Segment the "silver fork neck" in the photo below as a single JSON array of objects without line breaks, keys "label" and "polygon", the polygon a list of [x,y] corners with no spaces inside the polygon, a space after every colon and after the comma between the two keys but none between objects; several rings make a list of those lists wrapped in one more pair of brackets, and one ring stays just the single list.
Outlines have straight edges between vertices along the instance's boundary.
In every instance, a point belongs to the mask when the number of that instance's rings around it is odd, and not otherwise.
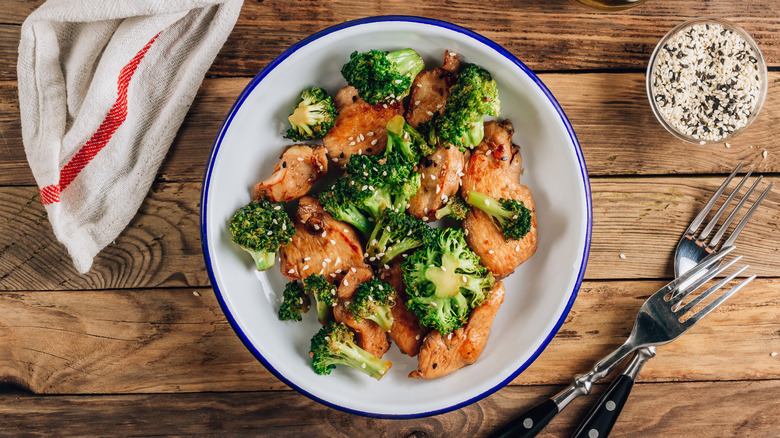
[{"label": "silver fork neck", "polygon": [[582,395],[588,395],[590,392],[594,383],[608,375],[628,356],[639,347],[634,342],[634,338],[632,335],[626,342],[596,364],[588,373],[576,377],[573,384],[556,395],[552,399],[556,404],[560,411],[573,400]]}]

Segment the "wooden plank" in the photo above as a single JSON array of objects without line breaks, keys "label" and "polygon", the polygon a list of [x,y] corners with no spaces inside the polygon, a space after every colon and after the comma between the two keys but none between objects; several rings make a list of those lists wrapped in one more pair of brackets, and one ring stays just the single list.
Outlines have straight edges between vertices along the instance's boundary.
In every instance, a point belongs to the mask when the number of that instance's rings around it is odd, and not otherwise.
[{"label": "wooden plank", "polygon": [[110,245],[99,254],[90,272],[81,276],[75,269],[65,248],[56,240],[39,197],[37,189],[33,187],[0,187],[0,256],[0,290],[96,289],[165,286],[170,287],[208,285],[208,280],[203,261],[199,232],[199,207],[200,185],[195,183],[173,184],[155,184],[135,217],[114,244]]},{"label": "wooden plank", "polygon": [[[308,436],[363,436],[366,430],[372,430],[372,436],[400,437],[459,436],[484,437],[558,389],[549,386],[507,387],[479,402],[455,411],[422,419],[382,420],[357,416],[328,408],[293,392],[254,392],[168,395],[164,394],[85,396],[32,396],[19,393],[0,395],[0,415],[3,419],[3,431],[10,434],[47,435],[54,431],[62,435],[148,436],[167,435],[240,435],[289,437]],[[779,436],[780,424],[776,421],[780,411],[775,395],[780,389],[780,380],[756,382],[716,382],[637,384],[612,432],[611,437],[646,436],[694,436],[721,437],[744,436]],[[604,389],[600,384],[588,400],[577,400],[553,420],[539,436],[545,438],[571,435],[582,417]]]},{"label": "wooden plank", "polygon": [[[0,258],[0,290],[66,290],[152,287],[208,286],[209,282],[202,256],[198,216],[200,188],[199,183],[157,183],[134,218],[116,242],[100,252],[89,274],[79,275],[74,269],[66,250],[54,237],[36,189],[32,187],[0,187]],[[679,239],[690,222],[722,181],[721,177],[694,178],[665,177],[661,178],[592,179],[594,224],[591,249],[586,276],[590,279],[673,278],[672,253]],[[738,240],[739,249],[751,267],[749,271],[765,277],[777,277],[780,213],[780,196],[776,190],[768,196]],[[544,227],[544,220],[540,218],[540,227]],[[774,176],[765,180],[778,181]]]},{"label": "wooden plank", "polygon": [[[763,109],[753,126],[732,142],[729,149],[723,145],[701,146],[684,143],[665,131],[654,117],[647,101],[643,74],[541,74],[541,78],[557,98],[570,120],[578,137],[591,175],[642,175],[727,173],[739,160],[761,172],[780,172],[780,147],[774,139],[780,122],[780,96],[770,93]],[[203,84],[183,124],[159,173],[160,181],[198,181],[202,179],[214,140],[233,102],[250,80],[244,78],[206,79]],[[22,146],[17,93],[15,82],[0,82],[0,185],[31,185],[35,183]],[[780,73],[772,72],[770,78],[773,84],[780,84]],[[768,154],[767,159],[761,154],[765,149]],[[689,159],[694,154],[698,159]]]},{"label": "wooden plank", "polygon": [[[725,17],[743,25],[757,41],[770,65],[780,65],[780,45],[777,37],[780,25],[773,17],[780,16],[780,5],[771,0],[748,2],[713,1],[704,3],[694,0],[656,0],[630,10],[611,14],[595,11],[566,2],[551,2],[544,0],[524,1],[521,6],[510,0],[500,0],[487,4],[463,1],[414,3],[402,0],[388,0],[381,3],[342,1],[319,3],[298,0],[281,3],[273,2],[245,3],[238,22],[209,72],[209,76],[252,76],[291,45],[318,31],[345,21],[377,15],[415,15],[440,19],[471,29],[493,40],[517,56],[533,69],[549,71],[579,69],[644,69],[650,54],[661,37],[675,25],[689,18],[701,16]],[[19,39],[19,24],[41,0],[26,2],[15,0],[10,3],[0,23],[0,53],[7,54],[2,59],[15,59]],[[0,80],[12,80],[16,73],[13,62],[0,65]],[[501,11],[500,20],[496,20],[495,11]]]},{"label": "wooden plank", "polygon": [[[227,323],[210,289],[175,289],[86,291],[0,292],[0,382],[11,382],[36,393],[57,394],[91,394],[277,390],[286,388],[249,353]],[[646,382],[773,379],[780,375],[780,358],[771,356],[772,352],[780,351],[780,322],[777,318],[780,307],[777,291],[780,279],[758,279],[678,340],[658,349],[659,355],[646,365],[639,380]],[[514,381],[515,385],[548,384],[566,384],[623,342],[630,332],[637,311],[644,299],[664,283],[656,281],[585,282],[562,329],[538,359]]]}]

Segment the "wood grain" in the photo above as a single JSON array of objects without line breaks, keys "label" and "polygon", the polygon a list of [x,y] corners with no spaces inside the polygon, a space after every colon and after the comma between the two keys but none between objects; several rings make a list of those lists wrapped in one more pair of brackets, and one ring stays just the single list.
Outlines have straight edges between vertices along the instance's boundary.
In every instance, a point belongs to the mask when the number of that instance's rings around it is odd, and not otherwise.
[{"label": "wood grain", "polygon": [[[83,276],[76,272],[64,247],[54,237],[35,187],[0,187],[0,275],[0,290],[69,290],[88,289],[208,286],[209,282],[202,256],[198,218],[200,183],[157,183],[127,229],[110,245],[99,254],[91,271]],[[677,242],[689,223],[722,181],[719,177],[665,177],[661,178],[605,178],[592,180],[594,226],[586,279],[669,278],[673,276],[672,255]],[[775,189],[767,198],[737,242],[752,272],[765,277],[776,277],[780,236],[777,231],[780,220],[780,197]],[[544,220],[540,220],[540,228],[545,226]],[[778,178],[765,178],[774,182]]]},{"label": "wood grain", "polygon": [[[225,319],[213,294],[209,289],[174,289],[81,291],[1,292],[0,300],[0,381],[13,383],[36,393],[55,394],[95,394],[276,390],[284,389],[285,385],[264,369],[241,343]],[[780,373],[780,359],[770,356],[771,351],[780,351],[780,321],[775,317],[780,312],[779,279],[761,279],[754,282],[674,343],[659,348],[659,355],[643,368],[640,381],[651,382],[718,380],[758,380],[776,378]],[[599,359],[621,344],[630,333],[637,310],[646,297],[664,284],[656,281],[585,282],[563,327],[542,355],[512,383],[518,385],[541,384],[567,384],[576,374],[586,372]]]},{"label": "wood grain", "polygon": [[[0,413],[5,431],[24,431],[26,436],[48,436],[55,430],[58,435],[121,436],[152,436],[174,434],[178,436],[229,435],[273,436],[278,437],[324,436],[361,437],[367,429],[376,437],[485,437],[526,409],[558,390],[555,386],[506,387],[484,400],[452,412],[420,419],[384,420],[361,417],[328,408],[291,391],[188,394],[169,395],[165,394],[37,397],[19,393],[0,395]],[[780,413],[780,406],[775,397],[780,388],[780,381],[756,382],[714,382],[637,384],[612,432],[611,437],[668,436],[703,436],[714,438],[740,436],[770,437],[780,435],[780,425],[776,420]],[[543,438],[571,436],[581,418],[605,388],[598,384],[590,398],[576,401],[555,419],[538,437]]]},{"label": "wood grain", "polygon": [[[252,76],[291,45],[316,32],[345,21],[377,15],[414,15],[439,19],[469,28],[500,44],[535,70],[550,71],[592,69],[644,69],[651,53],[660,38],[675,25],[687,19],[700,16],[726,17],[744,25],[756,40],[771,67],[780,64],[780,46],[774,35],[780,30],[780,23],[770,17],[780,16],[780,5],[771,0],[744,2],[739,3],[661,0],[656,0],[627,11],[609,14],[584,8],[564,0],[533,0],[529,1],[501,0],[488,3],[461,0],[447,1],[441,0],[422,3],[403,0],[387,0],[380,3],[347,1],[334,1],[323,3],[304,1],[245,2],[238,22],[209,72],[209,76]],[[0,52],[4,59],[15,59],[19,38],[19,24],[41,0],[26,2],[16,0],[9,2],[0,25]],[[16,73],[15,64],[7,63],[0,66],[0,80],[14,80]],[[495,11],[501,11],[500,20],[495,15]]]},{"label": "wood grain", "polygon": [[[643,74],[592,73],[588,74],[540,74],[541,78],[558,100],[573,126],[580,143],[591,176],[612,175],[727,174],[740,160],[760,172],[780,173],[780,146],[775,140],[776,126],[780,125],[780,95],[770,93],[762,111],[754,124],[727,147],[723,145],[709,146],[691,145],[678,140],[664,130],[654,117],[647,101]],[[159,173],[159,181],[201,181],[217,134],[234,101],[249,81],[245,78],[205,79]],[[16,84],[12,82],[0,82],[0,185],[35,185],[22,145]],[[770,77],[772,89],[780,84],[780,73],[771,72]],[[768,155],[765,159],[761,153],[766,150]]]}]

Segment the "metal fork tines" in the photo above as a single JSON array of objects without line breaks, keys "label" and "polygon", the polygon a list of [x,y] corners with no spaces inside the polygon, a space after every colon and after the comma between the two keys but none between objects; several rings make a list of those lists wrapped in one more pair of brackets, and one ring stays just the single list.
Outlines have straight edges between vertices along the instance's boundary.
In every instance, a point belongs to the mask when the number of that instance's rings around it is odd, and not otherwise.
[{"label": "metal fork tines", "polygon": [[[750,196],[764,177],[759,175],[750,187],[737,203],[722,223],[717,231],[711,239],[708,238],[744,185],[752,174],[752,169],[748,170],[744,176],[726,198],[709,221],[700,232],[697,232],[715,206],[718,200],[723,194],[729,184],[742,167],[743,163],[740,163],[712,196],[700,212],[692,222],[678,245],[678,253],[682,252],[685,256],[690,255],[689,259],[695,264],[707,254],[716,250],[720,242],[742,208],[747,202]],[[771,182],[758,197],[750,208],[734,228],[722,247],[727,247],[732,245],[755,211],[773,186]],[[686,271],[676,264],[675,270],[678,274]]]}]

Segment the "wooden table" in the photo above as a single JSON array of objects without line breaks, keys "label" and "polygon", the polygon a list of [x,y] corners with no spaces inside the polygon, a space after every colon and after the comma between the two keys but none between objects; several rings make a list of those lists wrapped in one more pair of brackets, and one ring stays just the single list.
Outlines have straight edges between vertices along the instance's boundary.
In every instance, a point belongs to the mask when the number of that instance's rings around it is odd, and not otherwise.
[{"label": "wooden table", "polygon": [[[239,21],[207,76],[146,201],[122,235],[99,255],[90,273],[78,276],[64,248],[54,238],[22,148],[15,65],[21,22],[42,0],[4,2],[0,30],[0,293],[0,434],[156,435],[161,434],[333,435],[434,436],[484,436],[566,384],[626,338],[640,303],[673,275],[671,256],[682,231],[721,180],[740,160],[776,182],[780,168],[780,72],[780,1],[652,0],[632,10],[611,14],[592,11],[564,0],[384,2],[275,0],[245,2]],[[507,48],[537,73],[561,103],[579,137],[590,174],[593,196],[593,238],[585,282],[562,329],[536,362],[509,385],[481,401],[454,412],[418,420],[378,420],[355,416],[325,407],[287,388],[260,365],[235,336],[211,291],[201,251],[198,217],[202,175],[215,135],[230,106],[251,77],[293,43],[318,30],[351,19],[382,14],[411,14],[446,20],[473,29]],[[780,192],[775,188],[741,236],[738,245],[759,278],[678,341],[658,349],[659,354],[644,369],[612,436],[780,436],[780,354],[780,300]],[[734,19],[754,36],[768,61],[770,86],[767,101],[756,123],[730,145],[704,147],[686,145],[663,130],[650,111],[644,85],[646,63],[658,39],[677,23],[697,15]],[[577,400],[545,430],[544,436],[568,436],[595,398]]]}]

